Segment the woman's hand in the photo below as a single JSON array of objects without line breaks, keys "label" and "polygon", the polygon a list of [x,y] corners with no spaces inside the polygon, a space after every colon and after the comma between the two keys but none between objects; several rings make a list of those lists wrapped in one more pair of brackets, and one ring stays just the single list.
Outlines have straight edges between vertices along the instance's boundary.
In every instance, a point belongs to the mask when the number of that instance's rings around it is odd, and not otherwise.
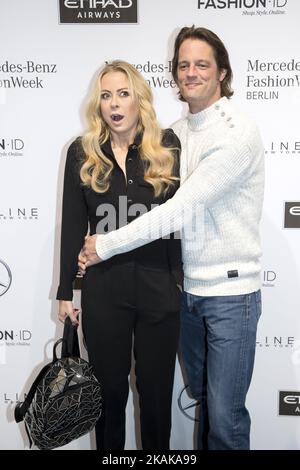
[{"label": "woman's hand", "polygon": [[78,317],[79,313],[79,309],[74,309],[72,301],[59,300],[59,308],[58,317],[60,321],[64,322],[66,317],[69,316],[73,324],[79,325]]}]

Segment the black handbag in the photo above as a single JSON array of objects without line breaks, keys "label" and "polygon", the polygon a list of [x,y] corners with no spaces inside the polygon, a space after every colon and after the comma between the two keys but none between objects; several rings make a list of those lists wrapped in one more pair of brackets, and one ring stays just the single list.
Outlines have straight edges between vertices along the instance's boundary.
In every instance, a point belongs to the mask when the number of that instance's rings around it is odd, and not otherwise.
[{"label": "black handbag", "polygon": [[[15,422],[24,420],[31,447],[32,441],[39,449],[48,450],[62,446],[92,430],[101,415],[102,406],[101,387],[93,372],[91,365],[80,357],[77,330],[77,326],[73,326],[68,316],[65,321],[63,337],[54,344],[53,351],[53,360],[41,370],[31,387],[24,401],[18,404],[15,409]],[[62,342],[61,358],[57,359],[56,348]]]}]

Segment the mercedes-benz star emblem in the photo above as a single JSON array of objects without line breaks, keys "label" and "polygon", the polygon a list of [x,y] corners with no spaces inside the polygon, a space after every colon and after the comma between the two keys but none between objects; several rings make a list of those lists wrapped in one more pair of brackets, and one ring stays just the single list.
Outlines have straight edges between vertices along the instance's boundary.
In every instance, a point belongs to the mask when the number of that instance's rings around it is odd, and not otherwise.
[{"label": "mercedes-benz star emblem", "polygon": [[199,402],[195,400],[190,398],[188,395],[187,390],[189,388],[189,384],[183,387],[183,388],[180,392],[178,398],[178,406],[181,412],[189,419],[193,421],[200,421],[197,417],[197,412],[195,411],[199,405]]},{"label": "mercedes-benz star emblem", "polygon": [[0,259],[0,296],[4,295],[8,290],[11,284],[12,280],[12,275],[11,271],[9,267],[4,261]]}]

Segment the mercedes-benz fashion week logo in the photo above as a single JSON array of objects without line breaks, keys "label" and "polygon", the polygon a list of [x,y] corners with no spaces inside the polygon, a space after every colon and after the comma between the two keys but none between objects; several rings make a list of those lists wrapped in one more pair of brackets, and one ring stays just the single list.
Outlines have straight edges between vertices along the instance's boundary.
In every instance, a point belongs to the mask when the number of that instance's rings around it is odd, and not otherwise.
[{"label": "mercedes-benz fashion week logo", "polygon": [[193,421],[199,421],[198,417],[197,419],[198,414],[198,410],[199,402],[189,397],[187,390],[188,392],[189,385],[185,385],[179,394],[178,399],[178,406],[180,410],[184,415],[184,416]]},{"label": "mercedes-benz fashion week logo", "polygon": [[4,261],[0,259],[0,296],[4,295],[8,290],[11,284],[12,280],[12,275],[11,271],[9,267]]}]

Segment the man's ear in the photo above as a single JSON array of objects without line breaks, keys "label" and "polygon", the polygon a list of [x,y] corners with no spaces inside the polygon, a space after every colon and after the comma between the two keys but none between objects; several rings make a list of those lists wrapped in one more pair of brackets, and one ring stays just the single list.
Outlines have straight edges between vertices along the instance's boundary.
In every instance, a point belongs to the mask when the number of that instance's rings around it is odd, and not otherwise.
[{"label": "man's ear", "polygon": [[220,72],[219,82],[220,81],[221,83],[224,79],[227,73],[227,70],[226,69],[222,69]]}]

